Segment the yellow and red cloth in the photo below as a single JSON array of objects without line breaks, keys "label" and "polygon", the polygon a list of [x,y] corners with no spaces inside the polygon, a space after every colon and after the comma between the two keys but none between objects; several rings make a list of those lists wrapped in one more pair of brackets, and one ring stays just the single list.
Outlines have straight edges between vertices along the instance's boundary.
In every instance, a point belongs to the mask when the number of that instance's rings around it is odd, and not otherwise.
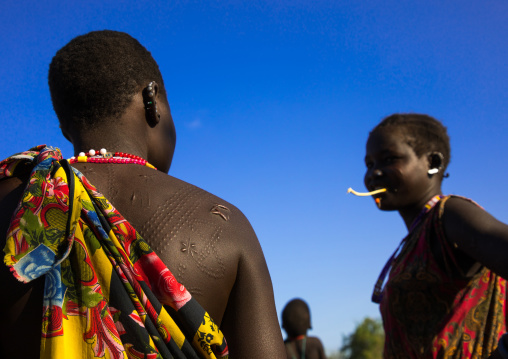
[{"label": "yellow and red cloth", "polygon": [[[31,170],[30,178],[20,203],[14,214],[7,234],[4,261],[18,280],[26,282],[45,275],[40,358],[68,357],[76,358],[228,358],[228,349],[224,336],[205,310],[196,302],[139,234],[111,204],[80,172],[70,166],[57,148],[42,145],[0,161],[0,179]],[[173,308],[171,316],[163,305]]]}]

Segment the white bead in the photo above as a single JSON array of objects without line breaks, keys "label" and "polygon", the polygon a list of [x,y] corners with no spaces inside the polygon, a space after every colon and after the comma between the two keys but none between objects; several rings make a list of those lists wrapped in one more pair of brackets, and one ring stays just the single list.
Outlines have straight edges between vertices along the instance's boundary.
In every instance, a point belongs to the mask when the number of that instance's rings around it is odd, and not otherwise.
[{"label": "white bead", "polygon": [[84,157],[85,155],[85,153],[83,152],[81,152],[77,155],[80,157]]},{"label": "white bead", "polygon": [[105,155],[107,152],[108,151],[104,148],[103,147],[100,151],[101,156],[102,155]]},{"label": "white bead", "polygon": [[92,149],[89,151],[89,155],[91,156],[95,156],[96,152],[96,151]]}]

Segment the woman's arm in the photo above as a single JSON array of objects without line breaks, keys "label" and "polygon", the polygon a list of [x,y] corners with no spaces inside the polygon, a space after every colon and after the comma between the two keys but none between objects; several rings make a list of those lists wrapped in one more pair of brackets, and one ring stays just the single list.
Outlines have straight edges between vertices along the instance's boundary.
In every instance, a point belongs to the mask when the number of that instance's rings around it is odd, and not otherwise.
[{"label": "woman's arm", "polygon": [[504,359],[508,358],[508,335],[504,334],[501,338],[499,342],[499,346],[492,352],[488,359]]},{"label": "woman's arm", "polygon": [[221,329],[226,337],[230,351],[231,358],[252,359],[263,358],[286,359],[286,351],[284,345],[275,307],[272,284],[261,246],[255,234],[247,220],[243,218],[244,222],[237,232],[237,237],[240,255],[235,283],[231,292],[221,325]]}]

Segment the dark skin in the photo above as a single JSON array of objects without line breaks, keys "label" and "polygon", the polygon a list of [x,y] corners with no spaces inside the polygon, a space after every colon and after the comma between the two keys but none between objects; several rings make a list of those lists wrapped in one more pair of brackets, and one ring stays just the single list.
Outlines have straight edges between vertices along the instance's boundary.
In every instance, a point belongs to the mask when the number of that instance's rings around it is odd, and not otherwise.
[{"label": "dark skin", "polygon": [[[502,355],[499,352],[497,348],[491,355],[488,359],[504,359]],[[505,348],[508,348],[508,337],[504,337],[500,340],[503,340]]]},{"label": "dark skin", "polygon": [[[176,137],[167,99],[156,90],[157,105],[160,117],[150,115],[144,108],[141,87],[120,119],[105,121],[106,125],[89,132],[62,125],[63,134],[74,144],[75,154],[92,149],[106,148],[109,152],[120,151],[141,156],[157,167],[158,171],[136,164],[74,164],[139,232],[173,273],[220,326],[228,342],[231,358],[285,358],[285,351],[275,309],[271,280],[259,242],[249,222],[236,207],[213,195],[167,174],[173,154]],[[16,295],[1,299],[0,317],[5,318],[11,311],[18,314],[9,319],[9,325],[1,325],[1,356],[16,358],[12,353],[7,353],[10,347],[17,349],[18,358],[39,358],[42,288],[37,281],[28,285],[18,284],[3,266],[1,279],[6,291]],[[0,245],[5,244],[5,233],[10,216],[19,200],[26,178],[15,178],[0,182],[1,234]],[[33,344],[28,348],[27,338]],[[19,353],[21,347],[27,351]]]},{"label": "dark skin", "polygon": [[285,342],[287,359],[300,358],[302,357],[303,347],[303,340],[305,336],[305,359],[326,359],[325,350],[319,338],[306,336],[307,330],[311,329],[310,313],[307,307],[300,306],[298,307],[293,307],[287,312],[287,307],[283,310],[298,321],[297,322],[301,325],[295,325],[290,322],[284,321],[285,314],[283,314],[283,318],[282,327],[286,332],[289,338]]},{"label": "dark skin", "polygon": [[[443,168],[436,174],[429,176],[427,170],[436,167],[436,154],[430,151],[419,156],[414,151],[407,141],[406,136],[401,129],[390,128],[389,130],[380,130],[371,134],[367,142],[365,161],[367,168],[364,181],[369,191],[379,188],[387,188],[387,192],[377,195],[381,200],[380,210],[397,210],[408,229],[421,211],[427,201],[436,195],[442,194],[441,187],[443,176]],[[508,252],[508,225],[504,224],[482,209],[468,201],[458,198],[451,198],[446,202],[443,217],[443,225],[447,239],[454,248],[463,274],[473,276],[481,265],[485,266],[504,278],[508,278],[508,262],[505,257]],[[436,249],[436,255],[440,256]]]}]

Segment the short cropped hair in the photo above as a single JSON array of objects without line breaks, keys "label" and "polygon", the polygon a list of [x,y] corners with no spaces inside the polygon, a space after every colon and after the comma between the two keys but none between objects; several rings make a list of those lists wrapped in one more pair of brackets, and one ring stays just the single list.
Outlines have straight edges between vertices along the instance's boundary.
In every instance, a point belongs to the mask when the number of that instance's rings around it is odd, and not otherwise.
[{"label": "short cropped hair", "polygon": [[387,117],[380,122],[371,132],[372,133],[388,128],[397,128],[401,130],[403,134],[407,136],[407,143],[414,150],[415,154],[419,157],[428,152],[440,152],[443,156],[443,169],[446,169],[451,159],[451,155],[450,140],[445,126],[439,121],[432,117],[425,114],[408,113],[406,114],[394,114]]},{"label": "short cropped hair", "polygon": [[90,32],[73,39],[55,54],[49,68],[48,81],[54,109],[61,123],[70,122],[79,126],[93,126],[102,120],[119,118],[130,103],[134,94],[153,80],[158,83],[161,94],[165,96],[165,91],[161,73],[157,64],[149,51],[135,39],[126,33],[108,30]]},{"label": "short cropped hair", "polygon": [[310,329],[310,311],[309,307],[306,302],[300,299],[294,299],[287,303],[283,310],[282,315],[282,325],[288,335],[294,337],[306,334],[307,330]]}]

